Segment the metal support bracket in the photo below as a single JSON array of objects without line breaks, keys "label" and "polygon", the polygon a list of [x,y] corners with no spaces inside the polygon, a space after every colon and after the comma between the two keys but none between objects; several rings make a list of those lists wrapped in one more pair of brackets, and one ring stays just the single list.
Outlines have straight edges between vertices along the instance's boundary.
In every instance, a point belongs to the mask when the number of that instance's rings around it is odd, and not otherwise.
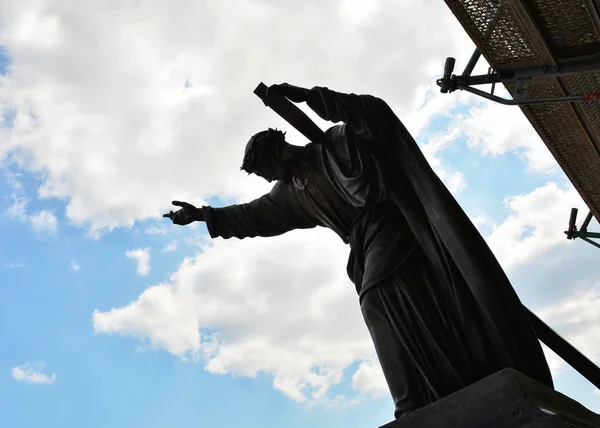
[{"label": "metal support bracket", "polygon": [[519,101],[528,99],[529,90],[531,86],[532,77],[524,77],[516,79],[514,92],[513,99]]},{"label": "metal support bracket", "polygon": [[[546,66],[533,69],[497,72],[490,67],[487,74],[472,76],[470,75],[481,55],[480,50],[476,48],[462,75],[458,76],[454,74],[455,59],[451,57],[446,58],[443,77],[436,81],[442,93],[454,92],[459,89],[505,105],[522,105],[543,104],[561,102],[580,102],[600,101],[600,88],[595,92],[577,95],[547,97],[543,98],[528,98],[529,90],[536,78],[560,77],[595,72],[600,72],[600,62],[590,62],[578,64],[572,64],[555,67]],[[495,83],[515,82],[515,89],[512,100],[507,99],[494,95]],[[492,88],[490,93],[480,90],[473,86],[492,83]]]},{"label": "metal support bracket", "polygon": [[569,226],[568,230],[564,232],[567,236],[567,239],[575,239],[579,238],[600,249],[600,244],[589,238],[593,238],[596,239],[600,238],[600,233],[594,232],[589,232],[587,228],[593,216],[591,210],[586,217],[580,229],[577,228],[576,224],[576,219],[578,211],[577,208],[572,208],[569,222]]}]

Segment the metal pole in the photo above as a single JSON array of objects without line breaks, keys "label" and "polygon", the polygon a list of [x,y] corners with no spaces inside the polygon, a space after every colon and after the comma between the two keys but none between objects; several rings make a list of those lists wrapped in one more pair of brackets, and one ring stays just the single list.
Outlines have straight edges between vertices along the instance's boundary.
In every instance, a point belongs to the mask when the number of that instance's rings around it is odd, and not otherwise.
[{"label": "metal pole", "polygon": [[581,236],[579,238],[598,248],[600,248],[600,244],[597,243],[591,240],[586,237]]},{"label": "metal pole", "polygon": [[520,100],[508,100],[488,93],[458,82],[457,87],[460,89],[499,103],[506,105],[529,105],[553,103],[560,102],[564,102],[585,101],[584,96],[580,95],[557,97],[539,98]]},{"label": "metal pole", "polygon": [[478,48],[476,48],[467,64],[461,77],[466,78],[470,76],[479,59],[481,55],[481,53]]},{"label": "metal pole", "polygon": [[533,327],[539,339],[589,381],[600,389],[600,368],[579,351],[552,329],[533,313],[529,309],[525,308],[528,313],[530,319]]},{"label": "metal pole", "polygon": [[587,228],[593,216],[593,213],[590,211],[586,217],[580,229],[580,232],[585,233],[587,230]]}]

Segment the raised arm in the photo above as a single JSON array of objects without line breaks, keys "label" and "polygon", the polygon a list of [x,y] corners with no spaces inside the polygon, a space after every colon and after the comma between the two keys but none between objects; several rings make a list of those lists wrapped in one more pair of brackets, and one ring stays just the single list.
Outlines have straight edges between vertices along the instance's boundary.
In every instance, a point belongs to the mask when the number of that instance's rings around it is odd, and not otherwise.
[{"label": "raised arm", "polygon": [[370,95],[363,95],[340,93],[324,87],[315,87],[307,89],[285,83],[280,85],[274,85],[268,90],[275,90],[294,102],[304,102],[324,120],[335,122],[343,122],[355,133],[364,138],[375,138],[383,136],[398,119],[384,100]]},{"label": "raised arm", "polygon": [[266,237],[280,235],[291,230],[312,228],[318,225],[306,215],[299,205],[297,197],[293,189],[279,181],[269,193],[248,203],[233,205],[219,208],[209,207],[202,208],[209,233],[212,238],[221,237],[226,239],[234,237],[241,239],[249,237]]},{"label": "raised arm", "polygon": [[298,199],[290,187],[278,181],[269,193],[248,203],[238,204],[220,208],[208,207],[203,207],[204,216],[211,238],[220,237],[227,239],[233,237],[241,239],[248,237],[266,237],[279,235],[295,229],[305,229],[317,226],[315,222],[305,215],[298,203]]}]

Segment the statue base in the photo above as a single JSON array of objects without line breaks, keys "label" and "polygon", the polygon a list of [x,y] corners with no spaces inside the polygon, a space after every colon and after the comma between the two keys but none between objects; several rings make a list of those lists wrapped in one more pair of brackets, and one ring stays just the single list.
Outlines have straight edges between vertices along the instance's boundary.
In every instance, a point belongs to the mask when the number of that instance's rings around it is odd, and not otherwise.
[{"label": "statue base", "polygon": [[504,369],[444,398],[404,416],[379,428],[406,428],[410,427],[429,428],[506,428],[561,427],[600,428],[600,415],[589,410],[574,400],[512,369]]}]

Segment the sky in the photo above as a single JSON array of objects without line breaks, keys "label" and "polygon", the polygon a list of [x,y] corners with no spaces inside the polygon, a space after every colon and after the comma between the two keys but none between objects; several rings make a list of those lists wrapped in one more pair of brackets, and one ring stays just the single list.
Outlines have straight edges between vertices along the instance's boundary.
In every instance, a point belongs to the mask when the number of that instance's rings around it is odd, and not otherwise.
[{"label": "sky", "polygon": [[[463,68],[475,47],[442,0],[196,1],[143,1],[3,0],[0,21],[0,427],[231,427],[376,427],[392,420],[393,406],[358,306],[357,295],[345,272],[348,249],[332,231],[317,229],[291,232],[278,237],[237,240],[210,239],[203,223],[181,228],[160,217],[175,199],[216,206],[251,200],[270,190],[267,182],[239,171],[245,144],[251,135],[269,126],[284,129],[291,143],[301,145],[307,142],[252,94],[258,83],[289,83],[305,87],[324,86],[342,92],[367,93],[383,98],[412,132],[427,158],[471,218],[501,262],[523,303],[598,364],[600,357],[600,274],[594,265],[600,253],[588,243],[564,239],[571,207],[580,208],[579,224],[588,210],[518,107],[498,105],[466,93],[441,94],[436,84],[447,56],[457,57],[457,69]],[[557,389],[599,413],[599,391],[550,351],[546,350]],[[485,72],[488,66],[482,62],[475,72]],[[332,124],[316,121],[324,129]]]}]

